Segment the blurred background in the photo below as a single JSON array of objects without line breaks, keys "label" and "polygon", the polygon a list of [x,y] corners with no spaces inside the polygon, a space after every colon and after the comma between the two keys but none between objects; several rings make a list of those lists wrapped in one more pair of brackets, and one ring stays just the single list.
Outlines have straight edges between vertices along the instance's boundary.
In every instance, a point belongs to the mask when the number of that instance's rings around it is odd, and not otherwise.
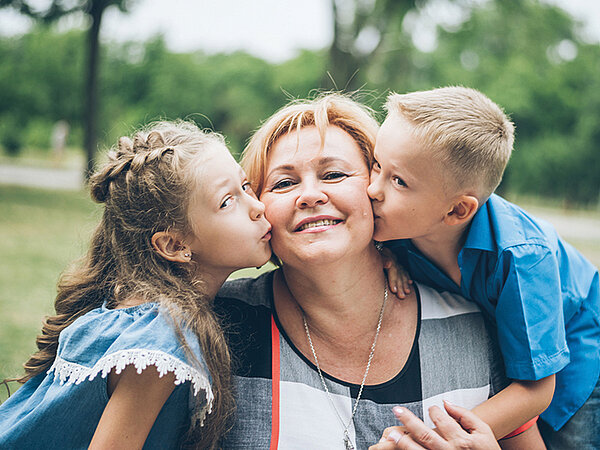
[{"label": "blurred background", "polygon": [[389,90],[404,92],[450,85],[476,87],[506,109],[517,126],[516,146],[499,193],[552,222],[563,236],[598,266],[600,262],[600,3],[595,0],[265,0],[0,0],[0,233],[0,379],[19,374],[21,365],[32,351],[43,315],[51,313],[57,277],[69,262],[82,255],[100,212],[84,192],[85,176],[108,147],[139,126],[153,120],[184,118],[225,134],[231,151],[238,156],[254,128],[291,99],[308,97],[322,90],[336,89],[349,92],[379,112]]}]

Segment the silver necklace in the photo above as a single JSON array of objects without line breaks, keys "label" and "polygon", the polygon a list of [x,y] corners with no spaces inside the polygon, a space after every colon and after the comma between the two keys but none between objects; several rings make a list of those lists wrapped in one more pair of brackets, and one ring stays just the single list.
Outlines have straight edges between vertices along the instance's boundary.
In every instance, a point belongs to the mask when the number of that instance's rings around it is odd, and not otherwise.
[{"label": "silver necklace", "polygon": [[380,312],[375,336],[371,348],[365,371],[356,400],[352,412],[351,416],[347,424],[345,424],[332,399],[321,370],[318,359],[311,337],[304,311],[302,311],[303,322],[309,345],[311,349],[320,379],[325,390],[328,398],[344,430],[344,443],[346,450],[354,450],[355,448],[349,436],[349,428],[353,421],[359,403],[374,354],[378,337],[380,331],[386,303],[388,296],[388,288],[386,282],[384,292],[384,297]]}]

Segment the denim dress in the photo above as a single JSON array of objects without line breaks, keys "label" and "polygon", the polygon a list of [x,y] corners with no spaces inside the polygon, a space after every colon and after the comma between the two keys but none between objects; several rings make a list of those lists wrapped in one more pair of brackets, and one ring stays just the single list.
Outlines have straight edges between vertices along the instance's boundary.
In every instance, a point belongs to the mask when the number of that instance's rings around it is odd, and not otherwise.
[{"label": "denim dress", "polygon": [[183,334],[198,362],[191,364],[169,320],[156,303],[145,303],[134,307],[119,309],[107,309],[105,305],[82,316],[61,332],[56,359],[49,370],[32,378],[0,406],[0,449],[79,449],[88,447],[109,398],[107,391],[107,376],[113,369],[119,374],[127,365],[134,365],[139,374],[144,370],[157,370],[161,376],[170,372],[175,375],[175,388],[163,406],[147,438],[144,449],[162,449],[177,448],[191,421],[202,421],[211,408],[213,398],[210,377],[195,335],[189,330],[183,330]]}]

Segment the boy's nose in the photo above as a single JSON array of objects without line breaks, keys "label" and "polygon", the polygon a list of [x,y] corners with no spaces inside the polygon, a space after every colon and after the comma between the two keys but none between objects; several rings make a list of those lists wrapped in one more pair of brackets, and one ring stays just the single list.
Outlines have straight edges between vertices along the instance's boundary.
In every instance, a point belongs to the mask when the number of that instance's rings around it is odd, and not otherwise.
[{"label": "boy's nose", "polygon": [[382,201],[383,197],[383,192],[378,183],[379,176],[372,174],[371,178],[371,182],[370,184],[367,188],[367,193],[369,197],[373,200],[380,201]]}]

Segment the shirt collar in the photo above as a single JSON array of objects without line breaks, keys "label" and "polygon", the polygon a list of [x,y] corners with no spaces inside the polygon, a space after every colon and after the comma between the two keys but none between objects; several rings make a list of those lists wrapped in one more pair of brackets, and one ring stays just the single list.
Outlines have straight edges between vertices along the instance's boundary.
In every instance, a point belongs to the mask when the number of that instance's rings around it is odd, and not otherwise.
[{"label": "shirt collar", "polygon": [[491,214],[492,202],[492,196],[481,207],[476,213],[472,220],[468,230],[466,240],[463,248],[475,249],[487,251],[496,251],[496,246],[493,234],[493,227]]}]

